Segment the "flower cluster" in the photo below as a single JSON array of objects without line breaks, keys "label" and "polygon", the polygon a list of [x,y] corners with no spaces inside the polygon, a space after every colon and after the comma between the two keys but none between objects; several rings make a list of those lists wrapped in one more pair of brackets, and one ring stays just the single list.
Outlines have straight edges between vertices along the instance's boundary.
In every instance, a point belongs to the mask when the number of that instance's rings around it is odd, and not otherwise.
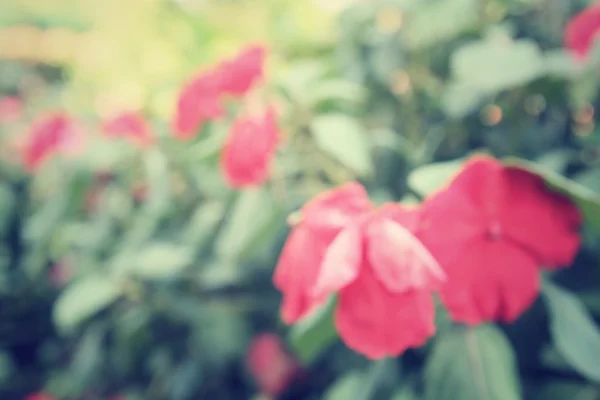
[{"label": "flower cluster", "polygon": [[421,346],[435,333],[433,292],[438,292],[453,321],[474,325],[490,321],[513,322],[531,305],[539,291],[538,268],[556,268],[569,265],[578,251],[581,219],[578,209],[564,197],[547,189],[540,177],[520,169],[508,167],[491,157],[477,156],[470,160],[446,188],[428,197],[421,206],[410,208],[393,203],[376,208],[371,204],[363,187],[357,183],[349,183],[322,194],[306,204],[300,212],[300,221],[294,227],[284,247],[274,275],[274,284],[283,294],[282,319],[289,324],[299,321],[324,304],[331,294],[338,293],[335,323],[341,338],[348,347],[373,359],[398,355],[407,349]]},{"label": "flower cluster", "polygon": [[[225,114],[224,101],[229,98],[241,99],[262,79],[266,54],[266,50],[259,46],[250,46],[235,57],[218,63],[215,67],[194,77],[184,85],[179,94],[175,113],[172,122],[173,136],[180,140],[188,140],[194,138],[206,122],[221,118]],[[257,110],[256,101],[252,101],[252,112],[247,111],[240,113],[232,124],[222,152],[222,170],[226,181],[231,187],[238,188],[262,184],[268,177],[271,163],[279,142],[279,135],[275,108],[270,105],[260,105]],[[75,149],[81,150],[84,136],[74,120],[66,114],[56,112],[39,118],[31,127],[27,140],[22,143],[23,163],[33,172],[49,158],[56,154],[63,154]],[[103,121],[101,127],[105,137],[127,139],[143,149],[155,144],[156,139],[148,123],[142,114],[136,111],[126,111]],[[4,99],[0,104],[0,119],[11,119],[16,104],[12,99]]]}]

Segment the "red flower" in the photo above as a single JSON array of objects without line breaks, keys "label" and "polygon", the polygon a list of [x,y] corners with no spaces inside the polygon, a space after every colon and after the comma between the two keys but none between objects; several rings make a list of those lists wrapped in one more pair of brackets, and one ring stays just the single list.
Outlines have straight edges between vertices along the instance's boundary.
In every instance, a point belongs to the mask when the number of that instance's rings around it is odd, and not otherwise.
[{"label": "red flower", "polygon": [[353,182],[322,193],[306,204],[300,211],[301,220],[294,227],[286,242],[279,259],[274,276],[274,284],[283,294],[283,301],[281,311],[281,316],[284,322],[290,324],[298,321],[324,302],[326,298],[315,298],[312,292],[318,276],[325,252],[340,231],[354,219],[370,209],[371,205],[366,192],[362,186]]},{"label": "red flower", "polygon": [[221,164],[226,179],[230,186],[237,188],[254,185],[260,185],[268,178],[271,161],[278,145],[279,137],[274,108],[269,108],[263,116],[242,117],[233,123],[222,153]]},{"label": "red flower", "polygon": [[19,98],[15,97],[2,97],[0,100],[0,122],[12,122],[18,119],[21,115],[23,106],[22,107],[22,102]]},{"label": "red flower", "polygon": [[441,290],[442,300],[455,321],[473,325],[488,321],[514,322],[532,303],[539,291],[538,267],[553,268],[570,264],[577,252],[580,242],[578,231],[581,219],[577,208],[562,196],[547,189],[541,178],[521,169],[505,167],[492,157],[478,156],[470,160],[446,190],[439,192],[426,200],[423,205],[423,227],[419,233],[421,239],[447,273],[448,281]]},{"label": "red flower", "polygon": [[225,113],[220,101],[220,81],[219,74],[214,71],[209,71],[192,80],[184,86],[180,93],[172,126],[176,137],[183,139],[191,139],[206,121],[216,119],[220,117]]},{"label": "red flower", "polygon": [[76,152],[80,150],[83,144],[81,136],[75,124],[68,115],[61,113],[53,113],[40,118],[32,124],[29,134],[23,146],[23,154],[24,162],[29,170],[34,171],[42,165],[45,160],[54,154],[59,153],[67,153]]},{"label": "red flower", "polygon": [[569,21],[566,27],[564,37],[565,44],[568,50],[572,52],[577,58],[582,59],[586,57],[593,48],[596,40],[600,31],[600,2],[587,8],[576,15]]},{"label": "red flower", "polygon": [[293,380],[297,377],[300,370],[300,366],[296,361],[286,350],[280,338],[274,334],[265,333],[254,338],[250,346],[247,356],[247,363],[250,371],[256,381],[261,392],[270,396],[278,396],[282,394]]},{"label": "red flower", "polygon": [[285,322],[292,323],[302,318],[324,302],[332,293],[339,292],[335,323],[341,338],[350,348],[373,359],[398,355],[408,348],[421,346],[435,332],[434,319],[435,310],[431,291],[438,289],[444,279],[444,274],[431,255],[411,232],[419,223],[417,211],[405,209],[399,205],[388,204],[374,211],[364,190],[358,183],[351,183],[323,194],[307,204],[302,211],[302,220],[293,230],[283,250],[275,275],[275,284],[284,294],[282,316]]},{"label": "red flower", "polygon": [[27,396],[24,400],[54,400],[56,399],[52,396],[41,392],[38,393],[34,393]]},{"label": "red flower", "polygon": [[220,88],[223,93],[235,96],[242,96],[251,88],[254,83],[262,78],[263,74],[263,67],[266,51],[263,47],[257,46],[253,46],[246,49],[232,60],[228,60],[221,63],[218,68],[220,77]]},{"label": "red flower", "polygon": [[150,145],[154,140],[150,128],[148,124],[141,114],[134,112],[125,112],[117,116],[108,120],[103,123],[103,129],[108,137],[126,137],[143,147]]},{"label": "red flower", "polygon": [[438,289],[446,278],[435,260],[410,230],[417,228],[417,211],[406,209],[396,204],[389,204],[366,215],[357,222],[350,225],[338,234],[325,253],[317,280],[312,294],[318,298],[340,291],[335,323],[341,338],[348,347],[372,359],[399,355],[407,349],[422,346],[435,332],[434,318],[435,308],[431,292]]}]

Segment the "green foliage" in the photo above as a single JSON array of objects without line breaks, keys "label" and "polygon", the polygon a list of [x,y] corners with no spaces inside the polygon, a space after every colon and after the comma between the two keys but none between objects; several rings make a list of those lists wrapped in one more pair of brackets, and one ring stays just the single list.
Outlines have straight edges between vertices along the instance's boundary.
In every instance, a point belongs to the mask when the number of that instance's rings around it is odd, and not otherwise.
[{"label": "green foliage", "polygon": [[308,364],[315,360],[330,345],[335,341],[338,337],[334,324],[334,313],[336,302],[334,298],[330,298],[329,302],[295,325],[291,330],[289,335],[289,339],[291,346],[298,355],[303,363]]},{"label": "green foliage", "polygon": [[425,374],[425,400],[462,399],[518,400],[522,398],[516,371],[515,357],[510,345],[504,334],[496,327],[489,325],[483,325],[476,328],[455,327],[442,333],[436,340],[431,354],[428,359]]},{"label": "green foliage", "polygon": [[122,290],[118,283],[111,279],[99,274],[94,274],[79,279],[67,287],[54,306],[53,318],[57,327],[65,332],[70,332],[77,328],[81,323],[107,307],[118,299],[122,294]]},{"label": "green foliage", "polygon": [[600,367],[597,360],[600,356],[600,332],[589,313],[577,297],[565,290],[553,284],[549,281],[544,281],[543,292],[549,312],[551,324],[550,329],[554,344],[568,363],[581,374],[596,382],[600,381]]}]

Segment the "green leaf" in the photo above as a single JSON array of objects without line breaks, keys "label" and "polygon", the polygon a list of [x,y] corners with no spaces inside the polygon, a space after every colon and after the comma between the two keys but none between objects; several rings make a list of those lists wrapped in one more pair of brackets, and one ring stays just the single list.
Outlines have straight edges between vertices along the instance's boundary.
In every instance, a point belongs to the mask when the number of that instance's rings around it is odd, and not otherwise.
[{"label": "green leaf", "polygon": [[476,110],[484,100],[486,95],[467,82],[452,82],[447,85],[442,98],[442,106],[444,111],[449,117],[457,119],[465,117]]},{"label": "green leaf", "polygon": [[368,175],[372,174],[373,168],[369,143],[365,129],[361,125],[356,119],[344,114],[325,114],[315,118],[311,124],[312,132],[315,138],[317,145],[325,152],[337,160],[350,169],[361,175]]},{"label": "green leaf", "polygon": [[279,215],[279,210],[270,193],[265,187],[246,190],[238,193],[232,208],[226,212],[229,216],[217,240],[216,247],[216,252],[218,256],[229,260],[238,258],[244,256],[248,256],[247,251],[252,250],[256,250],[258,246],[258,241],[264,240],[264,231],[272,227]]},{"label": "green leaf", "polygon": [[475,328],[470,328],[458,326],[444,332],[437,338],[432,351],[427,360],[425,375],[425,400],[517,400],[521,399],[520,389],[516,374],[515,357],[509,342],[500,329],[492,325],[482,325]]},{"label": "green leaf", "polygon": [[104,276],[98,275],[89,275],[73,282],[64,290],[54,305],[53,316],[54,322],[58,329],[67,333],[71,331],[84,321],[110,305],[118,299],[122,293],[119,285],[112,280]]},{"label": "green leaf", "polygon": [[394,394],[391,400],[418,400],[418,396],[417,395],[413,389],[407,386],[399,390],[395,393]]},{"label": "green leaf", "polygon": [[600,196],[589,189],[573,181],[531,162],[513,157],[503,159],[506,165],[526,170],[541,176],[549,187],[554,189],[566,195],[578,206],[582,213],[585,221],[596,233],[600,233]]},{"label": "green leaf", "polygon": [[345,80],[339,79],[326,80],[318,83],[308,91],[307,96],[308,105],[312,108],[318,108],[322,103],[330,101],[357,104],[363,100],[364,95],[364,91],[363,87],[355,83]]},{"label": "green leaf", "polygon": [[465,159],[459,159],[443,162],[428,164],[415,169],[408,175],[407,180],[409,187],[424,197],[440,189],[445,185],[449,183],[450,179],[461,169]]},{"label": "green leaf", "polygon": [[339,337],[335,328],[333,317],[336,304],[336,300],[332,297],[328,303],[317,310],[312,314],[293,326],[289,336],[289,340],[291,347],[304,364],[309,364],[317,358],[319,354],[334,342]]},{"label": "green leaf", "polygon": [[550,330],[554,344],[565,360],[577,371],[589,379],[600,382],[600,335],[598,328],[580,300],[572,294],[548,281],[544,281],[542,293],[550,314]]},{"label": "green leaf", "polygon": [[599,392],[593,385],[579,382],[559,381],[550,381],[533,390],[532,391],[531,400],[597,400]]},{"label": "green leaf", "polygon": [[404,34],[404,38],[406,45],[409,49],[421,49],[426,48],[440,42],[448,41],[475,27],[478,21],[478,2],[475,0],[443,0],[445,1],[429,2],[415,10],[405,28]]},{"label": "green leaf", "polygon": [[14,213],[13,209],[16,203],[15,195],[13,193],[10,186],[0,183],[0,235],[3,235],[8,227],[9,219]]},{"label": "green leaf", "polygon": [[593,191],[600,196],[600,167],[590,169],[586,170],[578,174],[574,177],[574,180],[583,186]]},{"label": "green leaf", "polygon": [[356,398],[357,393],[361,392],[365,378],[363,373],[356,371],[348,373],[334,383],[327,391],[324,397],[325,400],[347,400]]},{"label": "green leaf", "polygon": [[150,279],[164,279],[173,277],[178,275],[183,269],[191,264],[193,260],[193,255],[191,249],[189,248],[168,243],[153,243],[138,250],[130,271],[141,278]]},{"label": "green leaf", "polygon": [[509,37],[502,35],[495,35],[486,39],[463,46],[452,54],[451,67],[453,77],[456,82],[468,84],[471,88],[486,93],[493,93],[525,84],[543,75],[545,66],[541,51],[535,42],[527,39],[513,41]]}]

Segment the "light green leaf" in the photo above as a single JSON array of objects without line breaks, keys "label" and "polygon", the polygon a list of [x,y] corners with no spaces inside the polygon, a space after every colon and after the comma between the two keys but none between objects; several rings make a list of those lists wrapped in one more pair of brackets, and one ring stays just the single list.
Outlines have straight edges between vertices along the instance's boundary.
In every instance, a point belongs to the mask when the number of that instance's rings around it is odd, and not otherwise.
[{"label": "light green leaf", "polygon": [[263,187],[238,192],[233,208],[228,211],[229,216],[217,240],[216,247],[217,256],[222,258],[231,260],[240,257],[248,250],[256,250],[257,246],[257,240],[263,240],[265,236],[261,234],[267,229],[271,228],[274,223],[279,217],[280,211],[277,206],[268,190]]},{"label": "light green leaf", "polygon": [[444,332],[437,338],[432,351],[427,360],[425,375],[425,400],[431,400],[518,400],[522,398],[516,372],[515,357],[509,342],[498,328],[492,325],[482,325],[475,328],[470,328],[458,326]]},{"label": "light green leaf", "polygon": [[183,269],[191,264],[193,260],[193,255],[190,248],[180,246],[168,243],[153,243],[140,249],[136,252],[137,256],[132,259],[133,263],[130,268],[130,271],[137,276],[147,279],[164,279],[173,277],[180,273]]},{"label": "light green leaf", "polygon": [[304,364],[308,364],[315,360],[321,352],[331,345],[338,337],[338,335],[334,325],[333,316],[336,304],[336,300],[332,297],[328,303],[292,327],[289,337],[289,341],[292,348]]},{"label": "light green leaf", "polygon": [[578,174],[574,177],[574,180],[583,186],[593,191],[600,196],[600,167],[590,169],[586,170]]},{"label": "light green leaf", "polygon": [[486,97],[486,94],[479,90],[471,84],[467,82],[451,82],[447,87],[442,98],[442,106],[445,112],[449,117],[457,119],[462,118],[475,111],[479,107]]},{"label": "light green leaf", "polygon": [[544,281],[542,293],[550,314],[550,329],[553,341],[557,349],[568,363],[581,374],[594,381],[600,382],[600,335],[600,331],[590,315],[579,299],[572,294],[548,281]]},{"label": "light green leaf", "polygon": [[324,397],[325,400],[347,400],[356,398],[356,394],[361,392],[365,378],[363,373],[356,371],[348,373],[334,383],[327,391]]},{"label": "light green leaf", "polygon": [[423,49],[438,43],[451,40],[463,33],[475,27],[478,21],[478,2],[475,0],[446,0],[442,1],[429,2],[417,8],[411,15],[404,32],[404,39],[407,47],[411,49]]},{"label": "light green leaf", "polygon": [[64,290],[54,305],[53,316],[54,322],[58,329],[67,333],[71,331],[84,321],[110,305],[120,297],[121,293],[121,288],[117,283],[107,277],[99,275],[89,275],[73,282]]},{"label": "light green leaf", "polygon": [[526,39],[514,41],[508,37],[499,35],[463,46],[453,53],[451,60],[451,68],[454,81],[460,83],[466,83],[475,89],[484,93],[493,93],[525,84],[541,76],[545,70],[544,58],[536,42]]},{"label": "light green leaf", "polygon": [[450,182],[450,179],[461,169],[465,159],[458,159],[449,161],[430,164],[425,165],[414,170],[408,175],[407,180],[409,187],[424,197],[440,189]]},{"label": "light green leaf", "polygon": [[541,176],[549,187],[554,189],[566,195],[578,206],[582,213],[585,221],[596,233],[600,233],[600,196],[589,189],[573,181],[531,162],[513,157],[509,157],[504,160],[506,165],[526,170]]},{"label": "light green leaf", "polygon": [[308,105],[312,108],[318,107],[321,103],[329,101],[342,102],[346,103],[357,104],[363,100],[364,92],[364,88],[357,84],[346,80],[338,79],[332,79],[317,83],[307,91],[308,100]]},{"label": "light green leaf", "polygon": [[399,390],[393,395],[392,400],[418,400],[418,396],[417,395],[413,389],[409,387],[405,387]]},{"label": "light green leaf", "polygon": [[371,175],[373,168],[369,143],[366,131],[357,120],[349,116],[342,114],[325,114],[315,118],[312,123],[312,132],[319,147],[325,152],[340,162],[347,167],[361,175]]}]

